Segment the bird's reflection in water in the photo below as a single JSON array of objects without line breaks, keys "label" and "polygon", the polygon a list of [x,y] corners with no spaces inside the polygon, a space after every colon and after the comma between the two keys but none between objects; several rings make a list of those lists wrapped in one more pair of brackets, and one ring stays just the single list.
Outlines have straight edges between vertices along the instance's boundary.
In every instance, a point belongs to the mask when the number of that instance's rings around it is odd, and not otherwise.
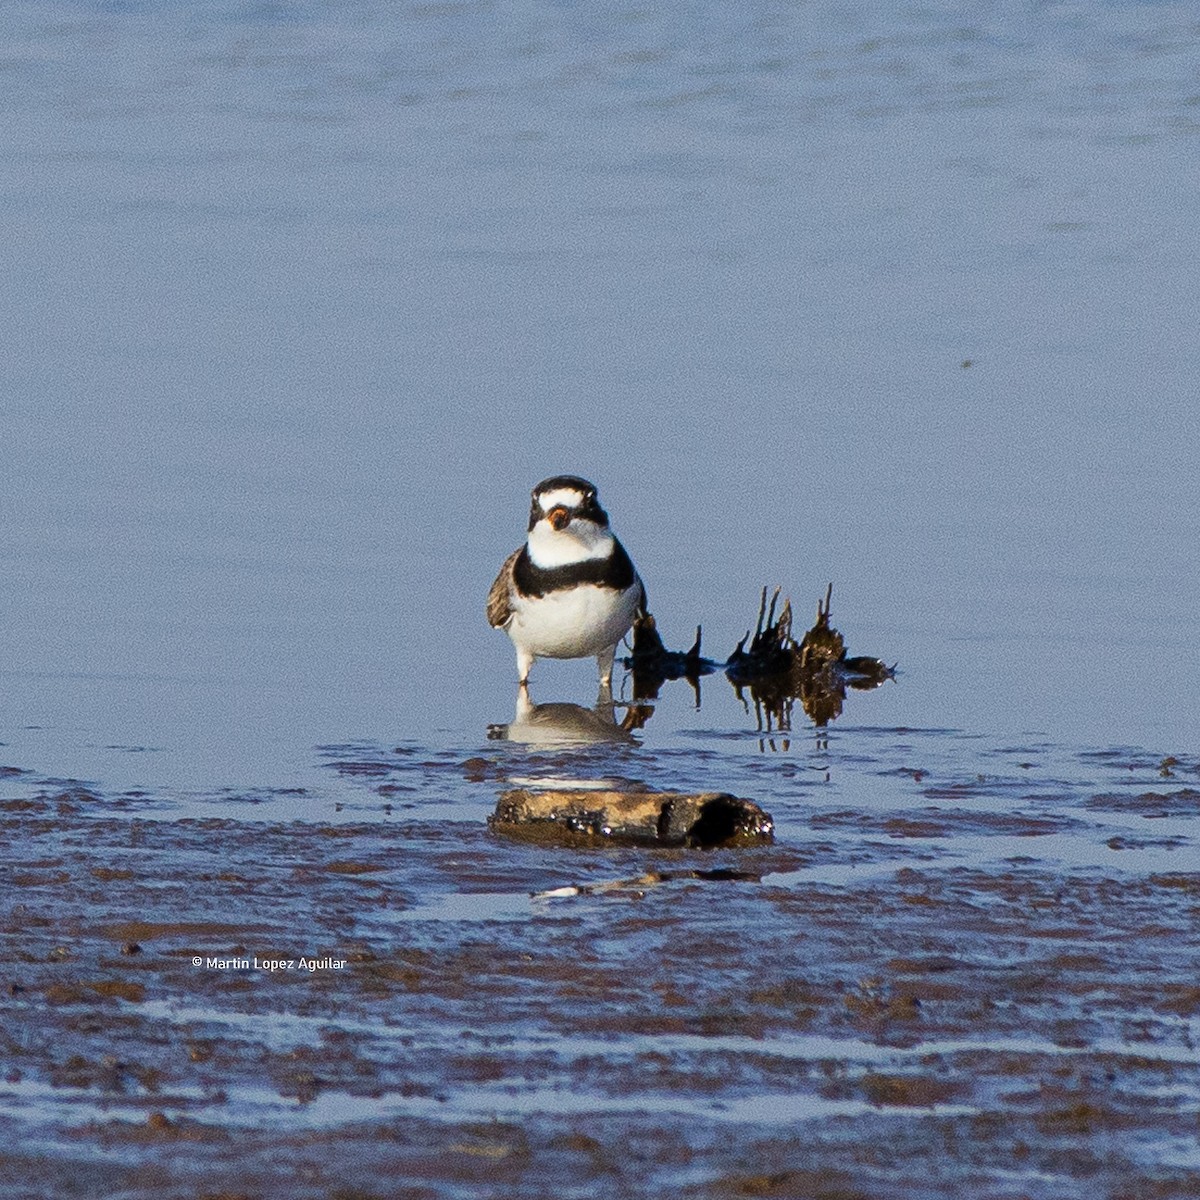
[{"label": "bird's reflection in water", "polygon": [[601,687],[595,703],[591,708],[568,702],[534,703],[527,686],[518,687],[515,713],[512,722],[488,726],[488,738],[541,746],[584,745],[608,742],[621,743],[634,743],[633,730],[642,728],[653,711],[652,706],[642,705],[622,706],[625,710],[621,719],[617,719],[617,705],[608,686]]}]

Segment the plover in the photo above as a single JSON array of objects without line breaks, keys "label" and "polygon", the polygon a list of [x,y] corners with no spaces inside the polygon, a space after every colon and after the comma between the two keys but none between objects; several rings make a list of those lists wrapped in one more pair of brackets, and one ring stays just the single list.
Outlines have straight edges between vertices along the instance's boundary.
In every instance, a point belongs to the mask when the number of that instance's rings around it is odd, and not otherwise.
[{"label": "plover", "polygon": [[506,630],[515,645],[520,684],[525,685],[535,659],[597,657],[601,686],[610,685],[616,646],[631,627],[636,612],[646,605],[645,589],[627,552],[609,529],[608,516],[598,503],[596,488],[589,481],[569,474],[545,479],[534,488],[526,543],[507,558],[489,592],[486,611],[490,625]]}]

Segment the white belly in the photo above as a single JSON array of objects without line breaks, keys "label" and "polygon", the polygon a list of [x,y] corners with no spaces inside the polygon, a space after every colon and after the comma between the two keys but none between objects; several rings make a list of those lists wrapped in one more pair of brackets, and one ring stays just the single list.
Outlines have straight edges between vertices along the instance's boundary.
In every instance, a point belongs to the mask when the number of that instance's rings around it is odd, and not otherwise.
[{"label": "white belly", "polygon": [[589,584],[535,598],[514,600],[514,611],[508,632],[516,647],[537,657],[574,658],[595,655],[620,641],[631,627],[640,590],[637,583],[622,593]]}]

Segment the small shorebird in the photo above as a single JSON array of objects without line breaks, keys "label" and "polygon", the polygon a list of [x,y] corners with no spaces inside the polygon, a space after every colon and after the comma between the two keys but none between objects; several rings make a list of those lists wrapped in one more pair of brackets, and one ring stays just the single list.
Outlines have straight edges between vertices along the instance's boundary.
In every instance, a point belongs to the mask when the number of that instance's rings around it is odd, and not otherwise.
[{"label": "small shorebird", "polygon": [[545,479],[534,488],[526,543],[507,558],[489,592],[486,611],[490,625],[506,630],[515,645],[520,684],[525,685],[535,659],[597,657],[602,688],[610,685],[616,646],[631,627],[636,611],[646,608],[645,589],[627,552],[611,532],[607,514],[599,505],[595,486],[578,476],[562,475]]}]

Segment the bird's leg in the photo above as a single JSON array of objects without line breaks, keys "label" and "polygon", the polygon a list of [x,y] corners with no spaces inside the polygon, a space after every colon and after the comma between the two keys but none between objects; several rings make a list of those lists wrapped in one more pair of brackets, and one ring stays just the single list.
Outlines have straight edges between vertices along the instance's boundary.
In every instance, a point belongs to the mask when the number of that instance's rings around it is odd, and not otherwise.
[{"label": "bird's leg", "polygon": [[535,657],[531,652],[523,649],[517,649],[517,666],[519,678],[519,685],[523,688],[527,686],[529,676]]},{"label": "bird's leg", "polygon": [[616,643],[602,651],[596,656],[599,670],[601,688],[611,688],[611,678],[614,664]]}]

